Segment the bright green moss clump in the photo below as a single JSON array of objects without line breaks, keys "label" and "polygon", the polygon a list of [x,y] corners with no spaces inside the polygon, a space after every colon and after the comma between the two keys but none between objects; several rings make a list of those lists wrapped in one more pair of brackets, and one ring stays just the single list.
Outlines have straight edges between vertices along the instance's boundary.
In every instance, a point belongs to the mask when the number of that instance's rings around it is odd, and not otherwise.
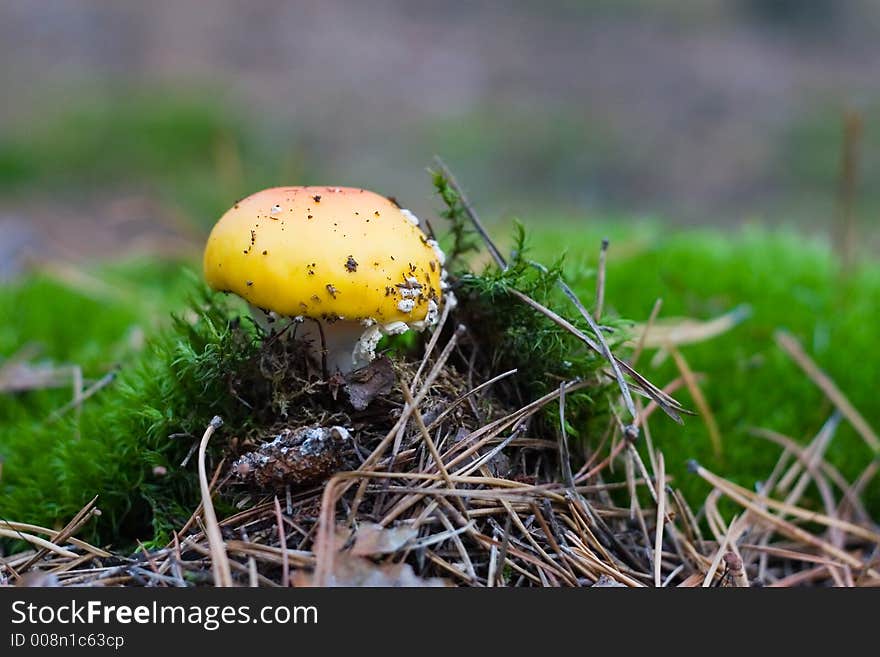
[{"label": "bright green moss clump", "polygon": [[[71,399],[70,389],[42,390],[0,395],[0,455],[4,460],[0,492],[0,517],[52,526],[68,521],[94,494],[100,494],[101,522],[91,528],[104,539],[149,540],[185,519],[192,510],[195,493],[193,468],[181,469],[179,463],[215,413],[221,413],[234,422],[246,407],[230,403],[229,374],[253,352],[254,342],[247,331],[233,328],[228,319],[236,316],[211,296],[190,304],[191,309],[156,334],[155,321],[149,315],[154,311],[168,325],[170,308],[185,309],[181,288],[193,289],[193,276],[182,276],[179,264],[165,267],[131,267],[129,271],[106,271],[102,274],[120,285],[137,283],[139,295],[93,299],[58,282],[38,277],[0,291],[4,317],[16,318],[0,331],[3,357],[7,358],[27,344],[44,345],[43,355],[55,363],[80,363],[88,380],[96,380],[120,365],[119,378],[85,403],[79,418],[72,411],[55,420],[51,414]],[[131,337],[144,330],[153,335],[146,343]]]},{"label": "bright green moss clump", "polygon": [[[668,232],[652,226],[631,230],[612,229],[606,284],[606,309],[619,316],[646,320],[657,297],[663,299],[662,315],[710,319],[745,303],[751,307],[751,317],[726,334],[701,344],[681,348],[692,369],[707,376],[702,387],[720,427],[724,443],[724,459],[714,459],[706,428],[699,418],[687,418],[684,430],[659,415],[650,423],[656,443],[665,453],[668,470],[697,503],[707,489],[684,468],[691,457],[748,487],[769,474],[781,451],[774,445],[747,434],[750,427],[765,427],[788,435],[803,443],[813,438],[833,410],[827,399],[774,342],[773,333],[784,328],[800,340],[807,352],[828,373],[875,429],[880,427],[880,401],[876,395],[878,324],[880,313],[880,266],[870,262],[844,277],[827,245],[789,233],[752,229],[730,234],[707,231]],[[533,234],[536,256],[555,256],[563,243],[567,247],[566,276],[586,302],[595,295],[595,269],[602,228],[590,224],[567,225],[537,229]],[[847,423],[842,424],[828,451],[828,457],[851,481],[871,462],[871,451]],[[660,385],[678,375],[670,358],[658,369],[650,368],[650,352],[640,361],[641,372]],[[866,502],[875,511],[880,509],[880,481],[869,485]],[[694,409],[687,391],[676,393],[679,399]]]}]

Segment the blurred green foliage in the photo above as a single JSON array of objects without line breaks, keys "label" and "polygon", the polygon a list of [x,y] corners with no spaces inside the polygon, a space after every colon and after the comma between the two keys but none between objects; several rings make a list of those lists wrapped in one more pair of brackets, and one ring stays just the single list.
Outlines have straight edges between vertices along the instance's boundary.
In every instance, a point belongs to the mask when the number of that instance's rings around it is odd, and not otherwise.
[{"label": "blurred green foliage", "polygon": [[35,120],[28,118],[5,128],[0,136],[0,196],[84,197],[124,189],[153,193],[166,205],[179,207],[205,229],[238,198],[256,189],[288,182],[287,175],[300,175],[298,151],[267,140],[263,134],[247,125],[241,116],[228,106],[210,103],[210,95],[201,96],[154,90],[115,96],[97,96],[91,101],[80,101]]},{"label": "blurred green foliage", "polygon": [[[778,199],[778,211],[791,220],[825,223],[837,217],[840,188],[842,150],[845,139],[845,115],[840,112],[836,103],[823,104],[819,103],[787,126],[781,135],[777,161],[773,165],[781,183],[787,191],[787,197]],[[862,108],[853,108],[848,116],[861,125],[854,144],[856,158],[855,185],[853,207],[856,219],[872,237],[876,236],[871,220],[880,209],[880,107],[872,105]]]},{"label": "blurred green foliage", "polygon": [[440,119],[415,131],[416,148],[425,152],[434,152],[442,144],[442,156],[452,162],[463,163],[458,174],[477,199],[498,195],[498,163],[504,163],[504,185],[506,190],[519,190],[516,202],[535,203],[532,190],[539,189],[554,193],[584,188],[585,181],[592,181],[593,188],[585,190],[587,195],[609,194],[612,180],[623,173],[625,153],[616,148],[619,142],[611,126],[585,114],[541,109],[551,116],[535,121],[535,111],[484,106],[476,110],[445,119]]},{"label": "blurred green foliage", "polygon": [[[71,399],[71,387],[0,395],[0,456],[4,461],[0,492],[0,517],[56,527],[70,519],[92,496],[99,494],[103,518],[85,531],[86,535],[126,541],[162,539],[189,516],[197,498],[193,468],[180,468],[182,458],[213,415],[222,411],[229,421],[236,420],[227,377],[254,347],[246,332],[232,330],[229,319],[237,314],[216,297],[203,292],[187,303],[183,299],[202,287],[194,275],[182,275],[179,262],[163,266],[141,265],[103,270],[101,274],[138,288],[138,295],[95,300],[60,282],[37,277],[0,290],[0,307],[23,319],[0,333],[0,354],[7,357],[28,345],[45,345],[43,363],[80,364],[88,383],[120,365],[119,377],[84,403],[80,416],[74,410],[55,416]],[[151,338],[131,341],[132,331],[146,328]],[[171,308],[182,314],[170,321]],[[164,474],[153,473],[156,466],[164,467]],[[179,439],[169,438],[174,432],[184,435]],[[239,416],[247,409],[239,405]]]}]

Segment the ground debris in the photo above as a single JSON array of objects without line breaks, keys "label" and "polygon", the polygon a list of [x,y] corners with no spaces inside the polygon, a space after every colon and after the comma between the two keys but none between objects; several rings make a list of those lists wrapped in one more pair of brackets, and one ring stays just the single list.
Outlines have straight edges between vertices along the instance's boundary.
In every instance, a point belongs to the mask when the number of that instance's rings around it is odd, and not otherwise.
[{"label": "ground debris", "polygon": [[302,427],[294,429],[283,429],[270,441],[238,458],[232,466],[232,471],[240,481],[266,489],[279,488],[290,485],[298,486],[320,482],[338,470],[342,463],[342,456],[350,437],[349,430],[340,426],[327,427]]},{"label": "ground debris", "polygon": [[381,356],[362,369],[356,370],[347,376],[344,386],[344,390],[349,401],[355,410],[362,411],[366,409],[372,401],[378,397],[390,393],[396,380],[396,376],[390,360],[386,356]]},{"label": "ground debris", "polygon": [[[336,557],[333,571],[325,581],[321,582],[321,586],[334,587],[386,587],[402,588],[425,587],[445,587],[451,584],[444,579],[437,577],[422,578],[417,576],[412,566],[406,563],[397,563],[377,564],[367,559],[348,554],[343,554]],[[314,575],[300,571],[294,577],[294,585],[299,586],[315,586]]]},{"label": "ground debris", "polygon": [[365,523],[359,527],[355,535],[355,541],[350,554],[357,556],[366,556],[388,554],[396,552],[409,542],[418,536],[418,530],[410,526],[402,526],[391,528],[384,528],[380,525],[375,523]]}]

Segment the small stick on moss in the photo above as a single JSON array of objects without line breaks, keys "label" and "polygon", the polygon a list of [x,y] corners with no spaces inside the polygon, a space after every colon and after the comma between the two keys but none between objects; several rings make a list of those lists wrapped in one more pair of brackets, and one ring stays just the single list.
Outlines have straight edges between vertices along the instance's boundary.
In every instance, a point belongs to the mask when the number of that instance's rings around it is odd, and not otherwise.
[{"label": "small stick on moss", "polygon": [[114,369],[86,389],[74,399],[56,410],[49,416],[47,422],[51,423],[57,421],[65,414],[71,410],[78,407],[88,399],[115,380],[118,371]]},{"label": "small stick on moss", "polygon": [[[610,357],[613,362],[637,381],[647,395],[668,415],[678,423],[682,422],[679,412],[686,412],[677,402],[636,372],[624,361],[611,354]],[[605,355],[601,347],[579,329],[553,311],[516,289],[510,288],[509,293],[543,314],[549,319],[582,341],[589,348],[601,355]],[[635,407],[630,397],[633,417],[635,418]],[[628,385],[624,382],[624,388],[628,391]],[[593,321],[587,312],[585,317],[590,317],[589,321]],[[636,436],[639,431],[633,427]]]},{"label": "small stick on moss", "polygon": [[605,237],[601,243],[598,262],[597,275],[596,298],[595,315],[594,315],[596,322],[601,321],[604,303],[605,291],[606,267],[607,252],[609,247],[609,240]]},{"label": "small stick on moss", "polygon": [[640,334],[638,342],[632,356],[631,361],[634,366],[637,363],[645,346],[645,342],[648,334],[651,330],[657,318],[662,307],[662,298],[657,298],[653,306],[647,322],[645,326],[645,330]]},{"label": "small stick on moss", "polygon": [[714,415],[692,371],[683,355],[669,342],[665,348],[672,356],[698,409],[707,429],[712,444],[714,456],[719,460],[723,454],[723,444],[720,430]]},{"label": "small stick on moss", "polygon": [[208,482],[205,465],[207,445],[214,432],[223,425],[223,420],[218,416],[214,416],[206,429],[199,446],[198,471],[205,525],[205,533],[208,540],[211,555],[215,586],[222,587],[229,587],[233,585],[230,566],[224,543],[213,505],[211,493]]},{"label": "small stick on moss", "polygon": [[19,530],[8,530],[0,527],[0,538],[8,538],[16,540],[22,540],[32,544],[36,547],[41,548],[60,556],[70,558],[77,558],[79,555],[66,549],[62,548],[47,540]]},{"label": "small stick on moss", "polygon": [[[28,523],[24,523],[0,519],[0,529],[4,526],[8,528],[12,533],[11,537],[16,539],[15,532],[26,532],[45,535],[51,537],[57,536],[58,532],[41,526]],[[76,547],[97,557],[109,557],[111,554],[84,541],[69,536],[63,540],[74,547]],[[30,558],[29,554],[21,563],[25,563]],[[53,537],[53,546],[57,542]],[[7,560],[6,565],[10,565]],[[17,567],[21,568],[21,564]]]},{"label": "small stick on moss", "polygon": [[875,454],[880,454],[880,439],[864,418],[849,401],[829,376],[822,371],[806,353],[798,341],[789,333],[782,331],[777,331],[774,336],[777,343],[802,369],[847,419]]}]

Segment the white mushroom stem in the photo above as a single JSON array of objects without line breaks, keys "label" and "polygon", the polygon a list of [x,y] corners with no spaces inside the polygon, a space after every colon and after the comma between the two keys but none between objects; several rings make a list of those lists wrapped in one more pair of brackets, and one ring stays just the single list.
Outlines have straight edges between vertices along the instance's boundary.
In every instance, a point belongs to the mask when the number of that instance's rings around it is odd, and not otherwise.
[{"label": "white mushroom stem", "polygon": [[[309,345],[311,355],[316,365],[321,366],[326,362],[327,374],[332,375],[338,372],[345,374],[365,366],[375,358],[375,348],[383,334],[391,334],[403,332],[409,328],[406,324],[400,323],[382,327],[374,323],[368,325],[362,322],[342,319],[331,322],[303,317],[296,319],[296,326],[285,332],[285,336],[293,337]],[[257,323],[268,333],[272,330],[282,330],[286,324],[279,325],[279,320],[272,321],[274,314],[268,315],[260,309],[251,305],[251,313]]]},{"label": "white mushroom stem", "polygon": [[353,370],[365,366],[375,358],[375,347],[381,337],[381,333],[375,326],[365,327],[360,321],[340,320],[332,322],[305,318],[296,329],[296,338],[309,344],[312,356],[318,364],[326,363],[327,373],[331,375],[340,372],[345,375]]}]

